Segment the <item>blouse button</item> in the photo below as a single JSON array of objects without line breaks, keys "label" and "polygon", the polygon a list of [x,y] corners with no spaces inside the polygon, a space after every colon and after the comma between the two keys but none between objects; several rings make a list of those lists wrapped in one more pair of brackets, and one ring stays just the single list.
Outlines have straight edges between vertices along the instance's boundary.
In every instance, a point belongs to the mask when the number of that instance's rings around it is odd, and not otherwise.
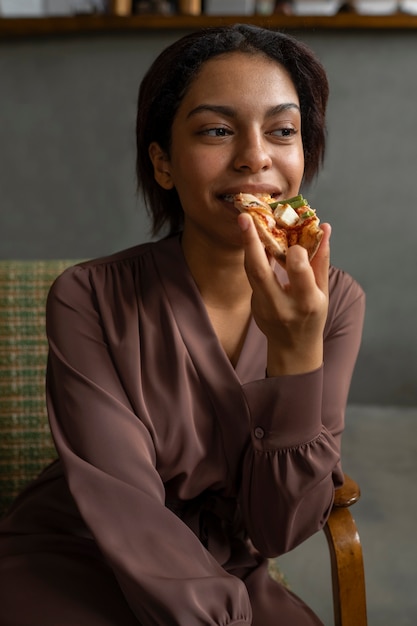
[{"label": "blouse button", "polygon": [[260,427],[256,427],[254,431],[254,434],[257,439],[261,439],[263,438],[265,434],[264,429]]}]

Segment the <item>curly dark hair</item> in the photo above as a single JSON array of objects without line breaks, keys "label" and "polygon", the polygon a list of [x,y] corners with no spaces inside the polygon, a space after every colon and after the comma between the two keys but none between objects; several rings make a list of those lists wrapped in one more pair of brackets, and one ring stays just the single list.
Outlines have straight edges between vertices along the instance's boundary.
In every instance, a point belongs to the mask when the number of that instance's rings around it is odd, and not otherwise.
[{"label": "curly dark hair", "polygon": [[324,67],[309,47],[293,37],[280,32],[250,25],[236,24],[231,26],[209,28],[188,34],[165,49],[155,60],[144,77],[139,90],[136,127],[137,153],[136,167],[138,188],[142,192],[147,209],[152,219],[153,232],[154,236],[168,223],[170,235],[181,230],[183,223],[183,211],[176,189],[165,190],[155,181],[153,168],[148,152],[149,145],[154,141],[169,155],[173,120],[178,108],[190,85],[205,62],[216,56],[236,51],[251,54],[263,54],[287,69],[297,91],[301,108],[302,134],[305,160],[304,181],[311,182],[318,172],[323,162],[326,138],[326,123],[325,118],[329,89],[327,77]]}]

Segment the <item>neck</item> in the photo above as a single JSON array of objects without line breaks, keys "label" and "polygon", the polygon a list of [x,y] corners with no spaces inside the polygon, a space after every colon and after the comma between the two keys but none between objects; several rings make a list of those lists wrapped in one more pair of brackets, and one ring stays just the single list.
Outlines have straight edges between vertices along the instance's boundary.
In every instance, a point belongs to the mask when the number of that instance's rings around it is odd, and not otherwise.
[{"label": "neck", "polygon": [[183,250],[188,265],[200,292],[213,328],[225,352],[234,367],[237,363],[246,335],[251,315],[251,299],[252,291],[244,267],[244,254],[242,249],[238,247],[214,245],[203,237],[189,234],[184,230],[182,241]]},{"label": "neck", "polygon": [[206,305],[229,310],[241,306],[243,302],[250,302],[252,291],[244,267],[244,254],[242,249],[235,249],[216,247],[210,243],[196,237],[188,238],[186,233],[183,234],[182,244],[184,255],[190,270]]}]

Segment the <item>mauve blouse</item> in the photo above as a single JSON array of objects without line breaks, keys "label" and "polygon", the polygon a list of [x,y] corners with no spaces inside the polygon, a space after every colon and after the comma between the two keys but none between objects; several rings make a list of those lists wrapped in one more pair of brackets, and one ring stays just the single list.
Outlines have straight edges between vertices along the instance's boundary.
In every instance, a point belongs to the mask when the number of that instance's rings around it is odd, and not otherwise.
[{"label": "mauve blouse", "polygon": [[[96,545],[113,572],[139,624],[251,624],[251,608],[247,590],[238,573],[253,566],[256,553],[268,558],[289,551],[322,527],[332,505],[334,487],[341,485],[340,443],[350,382],[361,339],[365,300],[362,289],[350,276],[334,268],[330,268],[330,307],[324,335],[324,366],[308,374],[266,378],[266,339],[252,320],[237,366],[233,368],[214,333],[201,297],[186,264],[177,236],[154,243],[144,244],[106,258],[85,262],[65,271],[51,287],[47,305],[47,333],[50,347],[47,376],[47,402],[52,432],[60,459],[39,478],[43,486],[37,497],[46,499],[50,482],[58,500],[54,523],[74,542]],[[14,523],[29,543],[48,542],[48,533],[37,533],[35,520]]]}]

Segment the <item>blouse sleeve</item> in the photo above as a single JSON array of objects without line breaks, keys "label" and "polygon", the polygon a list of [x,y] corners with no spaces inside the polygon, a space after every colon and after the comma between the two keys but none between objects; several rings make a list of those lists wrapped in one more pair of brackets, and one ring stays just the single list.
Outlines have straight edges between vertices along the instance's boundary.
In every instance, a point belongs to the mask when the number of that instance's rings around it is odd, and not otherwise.
[{"label": "blouse sleeve", "polygon": [[247,449],[243,463],[240,498],[242,510],[251,540],[257,549],[265,556],[271,557],[288,552],[324,526],[331,509],[335,488],[344,482],[340,459],[341,437],[344,427],[344,417],[351,380],[361,340],[365,306],[365,297],[361,288],[352,278],[340,271],[334,271],[328,319],[324,336],[324,363],[320,369],[303,375],[285,376],[256,381],[244,385],[244,391],[251,418],[251,442]]},{"label": "blouse sleeve", "polygon": [[[117,578],[129,605],[143,626],[196,624],[215,625],[247,625],[251,623],[251,608],[245,585],[242,581],[226,573],[202,545],[194,533],[173,513],[166,507],[164,487],[156,468],[155,452],[151,436],[133,410],[129,398],[129,390],[124,386],[109,346],[118,342],[118,336],[107,338],[89,268],[75,267],[66,271],[51,288],[47,305],[47,330],[49,345],[47,384],[48,411],[54,439],[61,458],[68,483],[81,515]],[[131,285],[121,285],[119,289],[136,289]],[[131,315],[136,315],[133,305]]]}]

